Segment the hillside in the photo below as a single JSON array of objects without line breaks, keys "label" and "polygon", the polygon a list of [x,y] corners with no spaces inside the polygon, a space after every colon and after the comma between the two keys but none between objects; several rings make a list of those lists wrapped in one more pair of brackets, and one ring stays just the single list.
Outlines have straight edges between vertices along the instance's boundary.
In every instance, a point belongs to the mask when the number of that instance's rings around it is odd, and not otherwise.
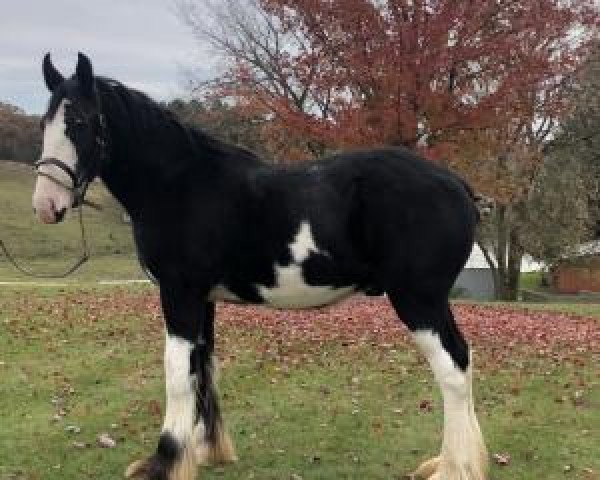
[{"label": "hillside", "polygon": [[[78,257],[81,251],[79,226],[76,213],[72,212],[63,223],[55,225],[41,225],[32,213],[31,200],[35,177],[30,167],[6,161],[0,161],[0,237],[15,257],[25,263],[37,266],[43,271],[58,271]],[[98,181],[89,189],[88,198],[103,206],[103,211],[98,211],[88,208],[84,209],[85,228],[91,255],[97,261],[104,258],[108,261],[101,270],[106,270],[104,276],[109,276],[113,268],[120,272],[121,266],[115,267],[114,262],[126,264],[125,270],[138,275],[130,226],[122,221],[122,210]],[[19,277],[7,263],[4,256],[0,255],[0,279]]]}]

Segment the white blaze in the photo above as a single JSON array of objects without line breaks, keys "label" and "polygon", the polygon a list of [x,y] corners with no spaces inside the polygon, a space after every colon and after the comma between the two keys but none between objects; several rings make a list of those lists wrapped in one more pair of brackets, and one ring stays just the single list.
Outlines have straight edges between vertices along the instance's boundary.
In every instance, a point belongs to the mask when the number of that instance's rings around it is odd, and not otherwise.
[{"label": "white blaze", "polygon": [[[66,107],[70,102],[65,98],[60,104],[53,118],[47,122],[44,129],[42,158],[57,158],[66,164],[74,170],[77,162],[77,156],[75,147],[66,133],[65,111]],[[53,173],[65,175],[67,174],[60,169]],[[49,165],[40,168],[56,169],[57,168]],[[68,184],[72,182],[68,176],[64,179]]]},{"label": "white blaze", "polygon": [[[42,153],[41,158],[56,158],[64,163],[74,170],[77,162],[77,156],[75,147],[66,133],[65,108],[69,101],[65,99],[60,104],[53,118],[47,121],[44,129]],[[43,176],[38,176],[33,197],[33,206],[41,220],[47,222],[54,222],[54,213],[64,209],[68,209],[72,204],[73,199],[70,191],[47,178]],[[72,186],[72,178],[64,171],[55,165],[41,165],[39,171],[49,175],[67,186]]]}]

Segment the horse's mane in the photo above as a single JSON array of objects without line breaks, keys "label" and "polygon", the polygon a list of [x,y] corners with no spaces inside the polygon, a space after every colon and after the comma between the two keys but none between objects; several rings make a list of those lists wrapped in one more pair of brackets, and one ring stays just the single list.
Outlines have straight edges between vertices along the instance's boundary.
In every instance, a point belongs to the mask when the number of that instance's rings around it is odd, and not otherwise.
[{"label": "horse's mane", "polygon": [[199,156],[234,157],[239,161],[260,162],[259,158],[252,152],[242,147],[227,143],[204,131],[196,125],[184,122],[173,112],[165,106],[155,101],[144,93],[124,85],[118,81],[105,77],[96,77],[97,86],[102,103],[101,108],[107,107],[111,112],[116,126],[141,141],[147,140],[149,135],[162,137],[174,141],[182,141]]}]

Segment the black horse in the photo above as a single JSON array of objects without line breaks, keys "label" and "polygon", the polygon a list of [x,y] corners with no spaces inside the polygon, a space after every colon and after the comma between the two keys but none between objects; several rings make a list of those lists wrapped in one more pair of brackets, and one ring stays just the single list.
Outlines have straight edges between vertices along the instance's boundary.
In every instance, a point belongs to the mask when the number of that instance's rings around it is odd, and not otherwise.
[{"label": "black horse", "polygon": [[158,282],[167,331],[165,355],[167,408],[157,450],[149,459],[131,464],[126,475],[156,480],[187,480],[195,478],[197,463],[235,461],[234,448],[224,428],[213,381],[214,315],[217,300],[269,305],[279,308],[306,308],[327,304],[354,293],[385,294],[429,361],[444,397],[444,437],[440,455],[424,463],[415,473],[418,477],[439,480],[485,480],[487,455],[473,406],[470,351],[456,324],[448,302],[448,293],[471,251],[478,214],[472,193],[460,178],[403,148],[384,148],[337,154],[317,162],[288,167],[267,165],[249,151],[219,141],[197,129],[182,124],[172,113],[137,91],[112,80],[94,76],[89,59],[80,53],[75,74],[67,80],[54,68],[48,54],[43,61],[44,78],[52,95],[43,121],[44,141],[33,205],[41,220],[50,224],[61,220],[66,210],[82,201],[88,182],[98,176],[129,213],[140,260]]}]

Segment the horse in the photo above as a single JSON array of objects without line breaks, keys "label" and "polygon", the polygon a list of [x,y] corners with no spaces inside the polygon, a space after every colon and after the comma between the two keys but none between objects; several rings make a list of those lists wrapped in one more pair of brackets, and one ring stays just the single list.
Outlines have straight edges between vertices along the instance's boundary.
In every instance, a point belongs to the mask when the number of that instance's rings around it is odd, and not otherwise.
[{"label": "horse", "polygon": [[129,214],[140,263],[157,281],[166,329],[164,359],[167,406],[156,449],[147,459],[134,461],[126,470],[126,477],[153,480],[193,480],[199,464],[216,464],[237,461],[236,453],[221,414],[214,375],[215,301],[238,302],[280,308],[311,308],[329,304],[353,294],[385,295],[428,361],[443,395],[444,431],[440,454],[418,466],[413,476],[433,480],[486,480],[488,457],[473,403],[471,352],[454,319],[447,297],[471,250],[479,214],[473,192],[459,176],[403,147],[384,147],[332,154],[325,159],[287,166],[268,164],[246,149],[223,142],[197,128],[182,123],[174,114],[142,93],[113,79],[94,75],[90,58],[79,52],[74,75],[66,79],[52,64],[49,53],[43,58],[43,76],[51,97],[42,121],[43,145],[33,199],[34,212],[42,223],[59,223],[67,211],[82,204],[89,182],[98,177]]}]

